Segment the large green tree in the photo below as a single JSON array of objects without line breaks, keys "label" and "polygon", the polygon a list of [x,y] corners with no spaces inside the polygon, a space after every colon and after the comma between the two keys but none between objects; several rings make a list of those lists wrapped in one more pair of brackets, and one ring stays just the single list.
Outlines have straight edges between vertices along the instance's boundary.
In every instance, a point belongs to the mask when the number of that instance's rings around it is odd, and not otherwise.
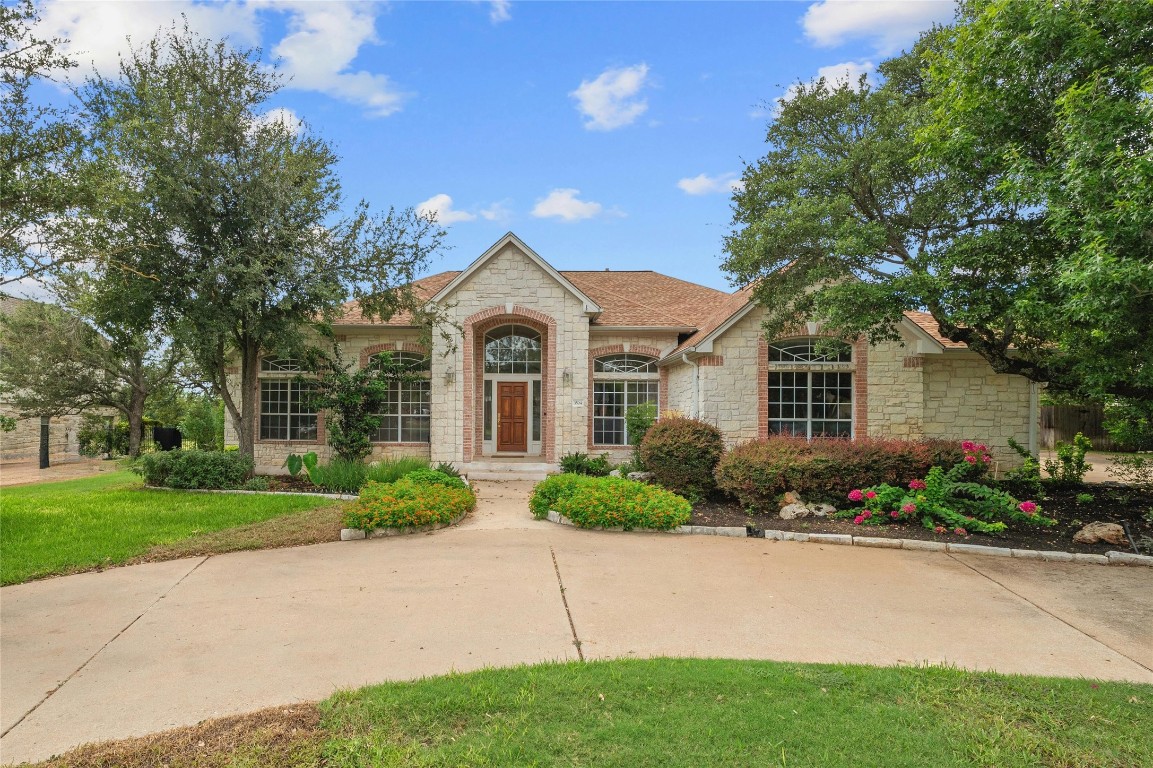
[{"label": "large green tree", "polygon": [[1039,0],[994,0],[961,4],[955,25],[928,32],[910,52],[881,64],[882,83],[803,84],[781,107],[768,132],[769,153],[744,171],[745,188],[734,195],[734,229],[726,239],[726,269],[741,282],[758,282],[757,295],[767,306],[766,332],[776,334],[812,318],[846,337],[892,338],[903,310],[929,310],[945,337],[966,343],[1000,372],[1020,374],[1062,390],[1143,398],[1153,397],[1153,283],[1151,186],[1153,4],[1146,2],[1075,2],[1056,4]]},{"label": "large green tree", "polygon": [[[366,203],[349,204],[341,194],[334,151],[306,128],[264,118],[281,80],[252,50],[238,50],[197,36],[186,28],[165,32],[124,58],[118,79],[93,78],[80,94],[93,130],[93,161],[119,172],[122,190],[102,196],[107,205],[90,209],[99,253],[129,239],[134,270],[155,280],[158,299],[174,332],[222,397],[238,436],[241,453],[253,455],[256,414],[256,386],[261,354],[301,346],[308,324],[325,319],[349,299],[359,299],[366,314],[386,317],[402,308],[421,310],[407,286],[441,244],[443,230],[411,210],[373,214]],[[238,386],[227,386],[234,371]]]},{"label": "large green tree", "polygon": [[79,169],[84,136],[65,94],[55,103],[32,94],[36,86],[51,82],[53,75],[76,65],[60,52],[62,40],[41,38],[33,31],[39,16],[31,0],[0,4],[0,273],[0,285],[28,277],[38,277],[60,263],[60,257],[51,247],[54,223],[90,198],[91,182]]}]

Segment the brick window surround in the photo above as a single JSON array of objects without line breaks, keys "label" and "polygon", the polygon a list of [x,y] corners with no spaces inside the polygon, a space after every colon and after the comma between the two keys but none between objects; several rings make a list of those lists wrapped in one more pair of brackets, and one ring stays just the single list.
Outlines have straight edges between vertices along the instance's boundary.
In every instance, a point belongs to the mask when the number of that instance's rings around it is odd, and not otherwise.
[{"label": "brick window surround", "polygon": [[[588,389],[586,395],[586,403],[588,403],[587,442],[589,450],[616,450],[629,449],[630,445],[599,445],[594,443],[594,431],[593,427],[594,411],[593,407],[594,363],[596,358],[607,355],[628,353],[649,356],[659,360],[662,356],[661,350],[647,345],[630,343],[627,351],[624,344],[614,344],[589,349],[587,368]],[[667,408],[668,396],[668,372],[666,368],[659,368],[658,398],[660,407]]]},{"label": "brick window surround", "polygon": [[[868,341],[862,338],[852,344],[853,367],[853,438],[868,436]],[[763,439],[769,438],[769,342],[762,337],[758,339],[757,367],[758,417],[758,438]],[[808,336],[812,334],[798,334]]]}]

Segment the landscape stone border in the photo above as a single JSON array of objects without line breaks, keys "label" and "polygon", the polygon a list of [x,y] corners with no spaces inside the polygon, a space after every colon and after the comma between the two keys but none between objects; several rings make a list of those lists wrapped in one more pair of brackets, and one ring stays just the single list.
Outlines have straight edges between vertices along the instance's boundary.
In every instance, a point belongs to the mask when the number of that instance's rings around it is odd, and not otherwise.
[{"label": "landscape stone border", "polygon": [[[1052,562],[1070,562],[1087,564],[1153,567],[1153,557],[1120,551],[1110,551],[1104,554],[1090,554],[1005,548],[981,545],[927,541],[923,540],[813,533],[773,530],[748,529],[743,527],[714,527],[693,525],[667,530],[635,528],[637,532],[695,535],[712,535],[745,538],[762,538],[779,541],[811,542],[847,546],[853,546],[980,555]],[[575,527],[573,521],[550,509],[546,518],[551,522]],[[624,531],[624,527],[598,528],[587,530]]]},{"label": "landscape stone border", "polygon": [[147,490],[154,490],[205,493],[234,494],[243,495],[275,495],[298,496],[324,498],[348,501],[357,499],[358,495],[348,494],[336,494],[312,492],[278,491],[260,491],[240,489],[182,489],[159,486],[143,485]]}]

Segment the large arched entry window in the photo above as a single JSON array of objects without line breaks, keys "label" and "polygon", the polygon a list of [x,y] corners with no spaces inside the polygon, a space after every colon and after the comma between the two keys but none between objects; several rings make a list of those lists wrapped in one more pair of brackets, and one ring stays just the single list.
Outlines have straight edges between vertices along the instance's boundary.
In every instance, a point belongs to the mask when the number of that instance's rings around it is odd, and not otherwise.
[{"label": "large arched entry window", "polygon": [[775,342],[769,345],[768,362],[768,377],[769,433],[807,437],[852,437],[853,385],[854,368],[852,349],[849,345],[830,339],[802,338]]},{"label": "large arched entry window", "polygon": [[542,337],[540,332],[526,325],[506,324],[489,330],[484,336],[483,437],[488,452],[536,454],[540,452],[542,400]]}]

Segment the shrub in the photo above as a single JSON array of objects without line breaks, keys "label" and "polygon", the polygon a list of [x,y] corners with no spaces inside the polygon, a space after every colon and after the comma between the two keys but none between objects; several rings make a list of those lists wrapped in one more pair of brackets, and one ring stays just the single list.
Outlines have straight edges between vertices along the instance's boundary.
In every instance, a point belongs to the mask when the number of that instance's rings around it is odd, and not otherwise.
[{"label": "shrub", "polygon": [[400,529],[435,524],[446,524],[475,507],[475,496],[468,486],[431,485],[421,484],[408,477],[392,483],[368,482],[361,491],[357,500],[347,507],[344,517],[345,527],[367,530],[378,528]]},{"label": "shrub", "polygon": [[1085,455],[1092,446],[1091,441],[1079,432],[1075,436],[1071,445],[1059,441],[1055,448],[1057,460],[1047,459],[1044,463],[1045,470],[1050,476],[1051,480],[1055,485],[1069,487],[1082,485],[1086,472],[1092,469],[1092,465],[1085,463]]},{"label": "shrub", "polygon": [[400,479],[414,471],[429,468],[429,460],[419,457],[403,456],[394,458],[384,458],[368,466],[365,480],[381,483],[390,483]]},{"label": "shrub", "polygon": [[179,428],[185,441],[195,442],[197,447],[203,450],[222,450],[224,440],[224,405],[222,400],[206,396],[194,396],[189,398],[185,411],[179,422]]},{"label": "shrub", "polygon": [[[879,483],[902,485],[915,478],[922,477],[935,465],[951,466],[963,460],[963,451],[956,442],[939,440],[907,441],[862,438],[854,441],[826,439],[808,441],[802,438],[780,436],[741,444],[727,453],[718,464],[715,475],[718,487],[738,500],[744,508],[758,512],[776,511],[778,498],[787,491],[795,491],[807,501],[834,503],[842,501],[849,490]],[[969,472],[976,473],[985,471],[983,463]]]},{"label": "shrub", "polygon": [[589,479],[585,476],[568,473],[550,476],[535,486],[529,500],[530,510],[537,519],[544,519],[550,509],[555,509],[555,505],[558,499],[574,492],[576,488],[580,486]]},{"label": "shrub", "polygon": [[437,471],[452,477],[459,477],[461,476],[460,472],[452,463],[440,462],[433,468]]},{"label": "shrub", "polygon": [[368,467],[361,462],[343,459],[336,457],[327,464],[309,468],[309,476],[314,485],[331,492],[348,494],[357,493],[365,483],[368,471]]},{"label": "shrub", "polygon": [[1014,520],[1032,525],[1049,526],[1056,524],[1055,520],[1042,516],[1040,506],[1031,501],[1019,502],[1006,492],[966,479],[973,475],[973,466],[991,461],[984,447],[965,441],[965,458],[947,471],[938,465],[930,469],[925,478],[912,480],[905,488],[882,484],[850,491],[846,498],[864,504],[862,508],[837,513],[837,518],[852,518],[856,525],[882,525],[919,519],[926,528],[941,533],[949,531],[961,535],[975,532],[996,533],[1006,529],[1006,520]]},{"label": "shrub", "polygon": [[652,426],[637,450],[641,462],[647,471],[652,472],[655,482],[695,502],[706,496],[715,486],[714,471],[724,451],[723,439],[719,429],[702,421],[680,417],[662,419]]},{"label": "shrub", "polygon": [[1112,439],[1117,443],[1119,448],[1131,451],[1153,451],[1153,401],[1145,401],[1122,399],[1105,404],[1103,426]]},{"label": "shrub", "polygon": [[687,523],[691,513],[691,505],[686,499],[659,487],[615,477],[592,478],[575,475],[555,475],[536,485],[529,505],[536,517],[543,518],[550,508],[566,517],[579,527],[587,528],[604,527],[645,528],[667,530]]},{"label": "shrub", "polygon": [[657,417],[657,410],[655,404],[645,401],[626,410],[625,418],[630,444],[635,448],[640,445],[649,430],[655,422]]},{"label": "shrub", "polygon": [[466,483],[458,476],[452,476],[437,470],[425,468],[422,468],[411,471],[404,478],[421,485],[437,485],[449,487],[460,488],[468,487]]},{"label": "shrub", "polygon": [[562,456],[559,463],[563,473],[568,473],[592,476],[606,476],[612,471],[613,467],[606,452],[594,458],[584,453],[577,452]]},{"label": "shrub", "polygon": [[129,451],[129,426],[127,421],[118,419],[110,427],[108,418],[86,414],[82,418],[82,423],[77,435],[80,454],[89,457],[127,455]]},{"label": "shrub", "polygon": [[242,490],[253,491],[268,491],[270,488],[270,482],[269,478],[261,476],[249,478],[242,486]]},{"label": "shrub", "polygon": [[1010,448],[1020,456],[1022,460],[1021,466],[1007,471],[1004,476],[992,485],[1014,496],[1031,498],[1043,496],[1043,489],[1040,473],[1040,465],[1037,459],[1033,457],[1029,450],[1010,437],[1008,441]]},{"label": "shrub", "polygon": [[253,460],[236,452],[191,450],[187,451],[177,450],[145,454],[138,458],[131,469],[144,477],[145,483],[149,485],[183,489],[227,489],[241,487],[253,470]]}]

